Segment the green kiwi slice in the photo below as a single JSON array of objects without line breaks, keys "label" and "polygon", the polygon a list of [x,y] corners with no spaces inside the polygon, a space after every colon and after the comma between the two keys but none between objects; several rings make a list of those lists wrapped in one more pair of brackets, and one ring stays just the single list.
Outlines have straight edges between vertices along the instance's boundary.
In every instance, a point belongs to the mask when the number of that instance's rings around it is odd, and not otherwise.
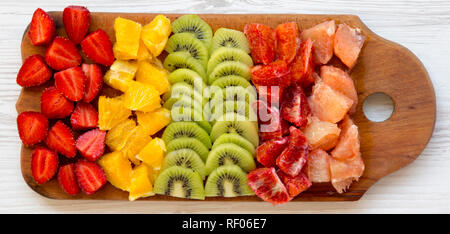
[{"label": "green kiwi slice", "polygon": [[183,82],[187,84],[193,88],[195,90],[201,93],[206,86],[205,79],[206,78],[202,77],[192,70],[183,68],[181,68],[172,72],[168,75],[168,79],[171,84],[179,83]]},{"label": "green kiwi slice", "polygon": [[250,53],[249,44],[246,37],[244,33],[240,31],[226,28],[218,28],[214,34],[212,41],[211,49],[211,53],[212,53],[217,49],[221,47],[228,47],[240,49],[247,53],[247,54]]},{"label": "green kiwi slice", "polygon": [[256,120],[256,115],[253,110],[247,102],[243,101],[239,101],[229,100],[224,102],[222,101],[216,104],[212,102],[219,100],[218,99],[214,99],[211,103],[210,111],[209,113],[210,121],[214,121],[226,113],[233,112],[242,115],[246,117],[246,120]]},{"label": "green kiwi slice", "polygon": [[197,110],[202,110],[202,103],[201,103],[197,100],[195,100],[188,96],[182,95],[178,97],[172,97],[165,101],[163,105],[163,107],[170,110],[170,109],[175,106],[191,107]]},{"label": "green kiwi slice", "polygon": [[203,65],[197,60],[191,56],[189,52],[183,51],[177,51],[179,52],[170,53],[165,59],[163,64],[164,68],[171,72],[180,68],[184,68],[192,70],[196,72],[201,76],[205,76],[205,69]]},{"label": "green kiwi slice", "polygon": [[189,149],[194,151],[199,155],[201,159],[205,162],[208,156],[209,150],[204,146],[202,142],[201,142],[197,139],[193,138],[181,137],[183,138],[178,138],[171,141],[167,144],[167,148],[166,152],[168,153],[182,149]]},{"label": "green kiwi slice", "polygon": [[182,82],[178,82],[180,83],[176,83],[170,88],[169,92],[164,93],[162,97],[162,99],[166,101],[167,100],[171,98],[178,98],[182,96],[185,96],[190,97],[194,100],[202,104],[202,106],[205,102],[206,104],[207,98],[203,98],[202,93],[197,91],[191,86],[189,84]]},{"label": "green kiwi slice", "polygon": [[178,149],[180,150],[173,151],[167,154],[164,159],[162,171],[170,167],[175,166],[179,166],[194,170],[198,172],[202,179],[202,181],[205,177],[205,165],[204,163],[198,154],[194,151],[190,149]]},{"label": "green kiwi slice", "polygon": [[211,45],[211,41],[213,35],[211,27],[197,15],[183,15],[171,23],[172,30],[175,34],[187,32],[192,34],[198,39],[203,42],[205,46],[209,49]]},{"label": "green kiwi slice", "polygon": [[256,148],[259,144],[258,128],[257,123],[258,122],[245,120],[245,116],[240,115],[236,113],[227,113],[220,117],[219,117],[213,126],[210,135],[213,142],[222,135],[228,133],[235,133],[243,137],[252,143]]},{"label": "green kiwi slice", "polygon": [[255,168],[256,167],[255,162],[252,155],[247,151],[241,147],[231,143],[225,143],[218,146],[211,150],[205,163],[206,167],[206,174],[208,175],[217,168],[221,166],[228,165],[236,165],[240,167],[247,172]]},{"label": "green kiwi slice", "polygon": [[162,138],[166,144],[175,139],[184,137],[195,138],[197,139],[204,144],[207,149],[211,149],[211,140],[206,131],[194,122],[173,122],[167,126],[163,133]]},{"label": "green kiwi slice", "polygon": [[179,121],[191,121],[196,123],[205,130],[208,134],[210,133],[212,128],[208,121],[206,121],[206,119],[202,114],[202,112],[198,110],[191,107],[179,106],[173,106],[171,110],[171,117],[172,121],[176,122]]},{"label": "green kiwi slice", "polygon": [[255,195],[251,189],[248,184],[247,175],[239,166],[233,165],[227,165],[219,167],[212,172],[208,177],[206,182],[205,189],[206,197],[218,197],[216,196],[225,197],[231,197],[244,196]]},{"label": "green kiwi slice", "polygon": [[241,62],[245,64],[249,67],[251,67],[254,65],[252,59],[247,53],[240,49],[227,47],[221,47],[219,48],[218,48],[212,53],[207,65],[207,74],[210,74],[215,67],[219,64],[226,61],[234,61]]},{"label": "green kiwi slice", "polygon": [[243,137],[235,133],[228,133],[222,135],[215,140],[213,145],[212,148],[213,149],[222,144],[231,143],[235,144],[243,148],[248,151],[251,155],[255,155],[255,146],[249,141]]},{"label": "green kiwi slice", "polygon": [[212,70],[208,77],[208,83],[211,84],[216,80],[222,77],[233,75],[240,76],[246,79],[246,80],[250,80],[251,79],[251,75],[250,68],[245,64],[241,62],[233,61],[227,61],[219,64]]},{"label": "green kiwi slice", "polygon": [[225,76],[217,79],[210,85],[219,87],[223,89],[229,87],[238,86],[242,87],[247,88],[251,86],[250,82],[246,79],[242,77],[234,75],[228,75],[230,76]]},{"label": "green kiwi slice", "polygon": [[179,166],[173,166],[166,169],[159,174],[155,182],[154,187],[154,192],[157,194],[166,195],[175,197],[184,198],[204,200],[205,196],[205,193],[203,185],[203,181],[199,173],[191,169],[189,169]]},{"label": "green kiwi slice", "polygon": [[205,67],[206,67],[208,60],[209,52],[207,47],[198,39],[191,33],[186,32],[184,33],[178,33],[171,36],[168,41],[165,49],[168,53],[172,53],[180,51],[184,51],[188,52],[191,56],[197,60]]}]

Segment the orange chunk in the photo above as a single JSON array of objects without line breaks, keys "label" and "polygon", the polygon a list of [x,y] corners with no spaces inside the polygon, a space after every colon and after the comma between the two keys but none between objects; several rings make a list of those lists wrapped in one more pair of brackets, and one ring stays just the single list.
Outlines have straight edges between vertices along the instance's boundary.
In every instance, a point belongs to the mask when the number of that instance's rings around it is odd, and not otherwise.
[{"label": "orange chunk", "polygon": [[317,25],[311,28],[305,30],[301,33],[302,41],[306,41],[309,37],[313,42],[314,53],[313,56],[314,62],[317,64],[325,64],[333,57],[334,40],[336,28],[335,22],[334,20],[330,20]]},{"label": "orange chunk", "polygon": [[330,182],[330,166],[329,162],[330,158],[329,154],[325,151],[321,149],[317,149],[312,151],[308,154],[308,159],[306,167],[307,174],[310,181],[314,183]]},{"label": "orange chunk", "polygon": [[138,68],[136,75],[136,81],[146,84],[154,86],[158,91],[160,95],[168,91],[170,84],[168,78],[168,71],[163,68],[161,68],[151,63],[146,61],[143,61],[139,63]]},{"label": "orange chunk", "polygon": [[149,142],[139,153],[137,157],[139,159],[149,166],[150,167],[156,170],[162,169],[161,168],[162,163],[164,156],[164,154],[166,150],[165,144],[163,140],[159,138],[155,138]]},{"label": "orange chunk", "polygon": [[132,170],[131,164],[128,159],[123,156],[122,152],[118,151],[110,153],[104,155],[98,160],[98,164],[102,167],[106,175],[107,180],[115,187],[125,191],[129,190],[130,183]]},{"label": "orange chunk", "polygon": [[360,52],[362,48],[366,38],[361,32],[360,28],[352,28],[345,24],[339,24],[336,33],[334,41],[334,52],[340,59],[345,65],[351,69],[355,65]]},{"label": "orange chunk", "polygon": [[350,113],[355,113],[358,102],[358,97],[356,89],[352,78],[344,71],[338,68],[331,66],[321,66],[320,74],[322,81],[333,89],[343,94],[352,100],[353,104],[350,110]]},{"label": "orange chunk", "polygon": [[143,164],[139,166],[138,166],[132,171],[130,188],[129,191],[129,200],[132,201],[136,200],[136,199],[145,197],[152,196],[154,195],[153,190],[153,186],[151,181],[152,177],[152,170],[149,168],[144,164]]},{"label": "orange chunk", "polygon": [[330,150],[336,145],[338,141],[339,135],[341,131],[337,125],[338,124],[331,123],[326,121],[322,121],[315,117],[309,119],[307,127],[303,130],[308,142],[314,150],[315,149]]},{"label": "orange chunk", "polygon": [[145,133],[144,129],[140,126],[137,126],[132,130],[130,134],[127,138],[127,141],[125,145],[122,150],[122,151],[127,158],[135,165],[140,165],[141,161],[136,157],[143,148],[151,141],[151,137]]},{"label": "orange chunk", "polygon": [[148,135],[153,135],[169,124],[171,121],[171,114],[170,110],[164,108],[160,108],[152,112],[148,112],[146,113],[138,111],[136,113],[138,124],[143,127]]},{"label": "orange chunk", "polygon": [[135,121],[131,119],[128,119],[120,123],[107,132],[106,136],[106,140],[105,142],[108,147],[112,150],[115,151],[119,151],[125,146],[127,138],[131,133],[131,132],[136,126],[136,125]]},{"label": "orange chunk", "polygon": [[99,130],[109,130],[128,119],[131,114],[131,111],[124,107],[124,102],[122,96],[117,97],[113,98],[108,98],[104,96],[100,96],[98,103],[98,113],[99,115],[98,120]]},{"label": "orange chunk", "polygon": [[124,103],[125,107],[131,110],[137,111],[150,112],[155,110],[161,107],[160,100],[159,92],[157,90],[154,86],[134,81],[131,81],[127,90],[124,95]]}]

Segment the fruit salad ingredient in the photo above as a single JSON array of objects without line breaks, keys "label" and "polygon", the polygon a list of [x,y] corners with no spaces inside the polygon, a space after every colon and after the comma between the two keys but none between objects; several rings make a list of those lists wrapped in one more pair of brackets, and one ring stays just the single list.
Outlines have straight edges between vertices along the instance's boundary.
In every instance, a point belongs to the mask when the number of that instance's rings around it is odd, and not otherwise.
[{"label": "fruit salad ingredient", "polygon": [[360,28],[352,28],[345,23],[343,24],[339,24],[336,33],[334,40],[334,52],[340,59],[349,69],[353,68],[356,63],[357,59],[366,39],[366,38],[361,32]]},{"label": "fruit salad ingredient", "polygon": [[154,184],[154,192],[157,194],[165,195],[182,198],[186,198],[204,200],[205,196],[205,190],[204,192],[203,182],[200,176],[196,171],[182,167],[178,166],[173,166],[161,172],[158,176]]},{"label": "fruit salad ingredient", "polygon": [[352,158],[360,154],[360,142],[358,130],[357,126],[353,124],[352,120],[347,116],[346,116],[340,125],[342,130],[337,143],[336,147],[331,151],[331,155],[335,158],[340,160],[344,160]]},{"label": "fruit salad ingredient", "polygon": [[149,168],[144,164],[143,164],[134,168],[131,174],[131,183],[129,189],[129,200],[132,201],[137,200],[135,199],[151,196],[155,194],[153,191],[153,186],[151,180],[152,174],[152,170]]},{"label": "fruit salad ingredient", "polygon": [[123,99],[121,96],[113,98],[108,98],[104,96],[99,96],[98,107],[99,117],[98,124],[100,130],[109,130],[118,124],[127,119],[131,115],[131,111],[125,107]]},{"label": "fruit salad ingredient", "polygon": [[277,166],[285,173],[291,176],[296,176],[299,174],[306,162],[309,151],[309,147],[306,138],[303,134],[302,131],[292,126],[291,125],[290,129],[289,142],[287,148],[283,151],[276,161]]},{"label": "fruit salad ingredient", "polygon": [[41,99],[41,112],[50,119],[57,119],[64,118],[68,116],[73,112],[74,106],[73,102],[65,97],[62,93],[52,86],[47,88],[42,92]]},{"label": "fruit salad ingredient", "polygon": [[332,157],[330,159],[330,163],[331,181],[333,186],[338,193],[342,193],[347,190],[350,185],[353,181],[357,181],[364,171],[365,166],[360,154],[359,154],[354,157],[348,160],[339,160]]},{"label": "fruit salad ingredient", "polygon": [[160,55],[166,45],[169,36],[171,32],[171,25],[169,19],[163,15],[157,15],[149,24],[145,25],[142,29],[141,38],[144,44],[154,57],[156,57]]},{"label": "fruit salad ingredient", "polygon": [[335,21],[331,20],[318,24],[311,28],[304,30],[301,34],[302,40],[305,41],[310,38],[313,41],[314,53],[313,57],[316,64],[325,64],[333,57],[334,40],[336,28]]},{"label": "fruit salad ingredient", "polygon": [[131,180],[132,167],[130,161],[125,157],[121,151],[115,151],[104,155],[98,160],[98,164],[101,166],[105,173],[108,182],[110,183],[115,187],[124,191],[128,191],[130,186]]},{"label": "fruit salad ingredient", "polygon": [[306,96],[304,93],[302,88],[298,85],[292,85],[287,88],[284,92],[283,100],[281,106],[281,117],[286,120],[298,127],[304,127],[308,122],[308,117],[311,112]]},{"label": "fruit salad ingredient", "polygon": [[[202,41],[207,48],[211,48],[211,42],[213,35],[211,27],[197,15],[184,15],[177,18],[172,24],[172,30],[174,34],[187,32],[192,34],[198,39]],[[167,36],[171,33],[169,32]]]},{"label": "fruit salad ingredient", "polygon": [[75,172],[75,165],[76,164],[72,163],[60,167],[57,175],[58,181],[61,187],[67,194],[71,195],[75,195],[79,193],[79,188],[76,177]]},{"label": "fruit salad ingredient", "polygon": [[277,61],[270,63],[266,65],[259,65],[252,67],[251,72],[252,82],[258,85],[273,86],[280,86],[284,85],[285,86],[289,85],[288,80],[284,80],[283,77],[289,73],[289,69],[286,62],[282,60],[277,60]]},{"label": "fruit salad ingredient", "polygon": [[323,82],[333,89],[343,94],[347,97],[351,99],[353,102],[352,106],[349,113],[355,113],[358,102],[358,98],[355,86],[352,78],[344,71],[338,68],[331,66],[322,66],[320,70],[320,76]]},{"label": "fruit salad ingredient", "polygon": [[32,44],[36,46],[49,44],[52,40],[54,38],[56,29],[54,20],[44,11],[40,8],[35,10],[33,15],[32,20],[29,27],[28,35],[30,39]]},{"label": "fruit salad ingredient", "polygon": [[329,150],[335,147],[338,141],[338,138],[341,132],[341,131],[336,124],[325,121],[322,121],[315,117],[311,117],[309,123],[304,130],[305,135],[312,149],[318,149]]},{"label": "fruit salad ingredient", "polygon": [[259,146],[256,150],[256,153],[257,161],[266,167],[272,167],[276,166],[276,160],[278,157],[285,149],[288,145],[289,141],[288,142],[288,137],[277,137],[279,138],[274,138],[265,142]]},{"label": "fruit salad ingredient", "polygon": [[37,54],[29,57],[25,60],[19,71],[17,75],[16,81],[20,86],[25,87],[37,86],[42,84],[49,80],[52,76],[52,72],[50,68],[46,64],[43,57]]},{"label": "fruit salad ingredient", "polygon": [[308,154],[308,158],[306,168],[306,173],[310,181],[314,183],[330,182],[330,158],[329,154],[325,151],[321,149],[315,149]]},{"label": "fruit salad ingredient", "polygon": [[286,188],[278,176],[274,168],[273,167],[269,168],[259,168],[252,171],[248,174],[248,183],[250,187],[256,195],[265,201],[269,202],[275,205],[285,203],[292,199],[289,194]]},{"label": "fruit salad ingredient", "polygon": [[59,119],[52,127],[49,131],[47,136],[45,140],[46,145],[51,149],[69,158],[74,158],[76,155],[75,141],[71,129],[60,120]]},{"label": "fruit salad ingredient", "polygon": [[131,110],[137,111],[150,112],[155,110],[161,107],[159,93],[154,86],[141,83],[135,81],[131,81],[127,90],[124,95],[124,103],[125,107]]},{"label": "fruit salad ingredient", "polygon": [[248,54],[249,52],[250,54],[249,44],[246,38],[245,34],[240,31],[232,29],[226,28],[220,28],[215,31],[212,41],[211,48],[211,53],[215,52],[215,50],[222,47],[239,49],[243,51]]},{"label": "fruit salad ingredient", "polygon": [[302,42],[300,46],[299,52],[294,61],[290,66],[290,70],[291,82],[300,85],[304,88],[308,87],[314,83],[315,79],[313,75],[315,66],[315,64],[313,61],[313,52],[314,50],[313,45],[313,41],[309,38]]},{"label": "fruit salad ingredient", "polygon": [[245,196],[254,195],[248,184],[247,175],[240,167],[233,165],[229,165],[227,166],[222,166],[213,171],[208,177],[205,186],[205,192],[207,197],[215,197],[219,196],[224,197],[230,197]]},{"label": "fruit salad ingredient", "polygon": [[139,124],[140,125],[144,128],[146,133],[149,135],[153,135],[162,129],[166,126],[171,122],[171,112],[167,109],[163,108],[159,108],[152,112],[147,112],[147,113],[139,111],[136,111],[137,120]]},{"label": "fruit salad ingredient", "polygon": [[51,150],[44,147],[38,146],[33,150],[31,158],[31,167],[32,175],[34,179],[38,184],[42,184],[48,181],[57,173],[58,167],[59,162],[57,153]]},{"label": "fruit salad ingredient", "polygon": [[87,57],[91,59],[96,63],[107,66],[111,66],[114,61],[114,55],[111,42],[107,33],[101,29],[99,29],[86,36],[81,42],[81,46],[82,50],[86,55]]},{"label": "fruit salad ingredient", "polygon": [[277,173],[279,177],[285,186],[288,192],[291,197],[294,197],[298,195],[309,188],[312,184],[311,182],[306,175],[302,172],[301,172],[296,176],[291,176],[287,174],[286,175],[283,171],[279,170]]},{"label": "fruit salad ingredient", "polygon": [[68,39],[58,36],[56,36],[52,43],[47,49],[45,55],[45,60],[50,67],[56,70],[62,70],[70,68],[76,66],[80,65],[81,61],[81,56],[74,43]]},{"label": "fruit salad ingredient", "polygon": [[131,20],[120,17],[117,17],[114,22],[114,27],[116,42],[114,45],[114,55],[120,54],[127,57],[127,59],[136,59],[139,47],[142,28],[140,24]]},{"label": "fruit salad ingredient", "polygon": [[104,77],[104,82],[108,85],[123,92],[127,91],[129,84],[129,82],[133,80],[137,71],[138,67],[138,63],[137,62],[121,60],[117,60],[111,65],[110,70],[107,71]]},{"label": "fruit salad ingredient", "polygon": [[69,38],[73,43],[78,44],[82,41],[89,29],[91,21],[90,13],[88,9],[82,6],[69,6],[64,9],[63,14],[63,21],[65,30]]},{"label": "fruit salad ingredient", "polygon": [[253,23],[254,24],[247,24],[244,29],[244,32],[248,40],[251,53],[254,63],[259,64],[261,63],[265,65],[271,63],[275,59],[276,49],[276,35],[275,31],[270,27],[266,25]]},{"label": "fruit salad ingredient", "polygon": [[102,156],[104,152],[106,132],[98,129],[95,129],[88,131],[79,136],[76,141],[76,147],[77,149],[84,158],[90,161],[95,161],[100,157]]},{"label": "fruit salad ingredient", "polygon": [[290,64],[294,59],[300,46],[300,35],[298,26],[296,22],[286,22],[277,26],[275,30],[277,39],[277,49],[278,59],[284,60],[286,63]]},{"label": "fruit salad ingredient", "polygon": [[83,130],[95,128],[98,126],[98,113],[97,111],[91,104],[82,102],[77,102],[77,104],[72,114],[70,119],[71,125],[73,130]]},{"label": "fruit salad ingredient", "polygon": [[151,85],[155,87],[160,95],[168,91],[170,84],[167,77],[168,77],[168,73],[165,69],[157,67],[157,66],[150,63],[146,61],[143,61],[139,63],[138,68],[136,75],[136,81],[141,82],[141,83]]},{"label": "fruit salad ingredient", "polygon": [[131,119],[127,119],[118,124],[110,130],[107,133],[105,142],[108,147],[113,151],[118,151],[122,150],[122,149],[126,143],[126,141],[131,132],[136,126],[136,125],[135,121]]},{"label": "fruit salad ingredient", "polygon": [[84,93],[85,83],[86,78],[81,68],[79,67],[74,67],[55,73],[54,77],[55,81],[55,87],[67,98],[72,101],[80,101],[84,97]]},{"label": "fruit salad ingredient", "polygon": [[208,175],[217,168],[221,166],[228,165],[237,165],[245,171],[247,172],[254,169],[256,166],[252,155],[243,148],[231,143],[226,143],[218,146],[211,150],[208,156],[205,164],[206,168],[206,174]]},{"label": "fruit salad ingredient", "polygon": [[122,149],[122,151],[127,158],[136,165],[138,165],[142,162],[136,157],[143,148],[151,141],[151,137],[145,133],[145,130],[141,127],[143,126],[137,126],[132,130],[131,130],[130,134],[127,138],[126,143]]},{"label": "fruit salad ingredient", "polygon": [[81,68],[82,68],[84,74],[86,79],[85,85],[84,96],[82,100],[87,103],[91,102],[95,99],[102,88],[103,86],[103,77],[101,69],[98,65],[94,64],[82,64]]},{"label": "fruit salad ingredient", "polygon": [[147,145],[141,149],[139,153],[139,154],[135,157],[142,161],[148,166],[157,170],[161,168],[166,148],[164,141],[161,139],[156,137],[150,141]]},{"label": "fruit salad ingredient", "polygon": [[204,179],[206,174],[205,170],[205,165],[200,156],[194,151],[190,149],[184,148],[183,149],[179,149],[174,151],[169,152],[165,157],[164,159],[162,171],[173,166],[180,166],[186,168],[191,169],[199,173],[200,177]]},{"label": "fruit salad ingredient", "polygon": [[83,160],[79,160],[75,165],[75,171],[78,183],[82,190],[88,195],[92,194],[99,190],[102,186],[106,184],[106,177],[104,172],[101,167],[96,164],[97,163],[90,162]]},{"label": "fruit salad ingredient", "polygon": [[17,126],[19,134],[20,140],[21,138],[23,144],[28,145],[33,145],[38,143],[42,141],[47,136],[48,128],[48,119],[43,114],[36,112],[29,111],[27,112],[23,112],[18,115],[17,120]]}]

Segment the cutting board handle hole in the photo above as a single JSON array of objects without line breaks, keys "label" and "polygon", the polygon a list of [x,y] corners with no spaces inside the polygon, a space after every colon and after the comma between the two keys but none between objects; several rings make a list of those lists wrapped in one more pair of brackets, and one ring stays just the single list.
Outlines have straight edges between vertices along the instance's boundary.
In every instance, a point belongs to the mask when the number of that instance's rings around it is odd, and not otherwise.
[{"label": "cutting board handle hole", "polygon": [[363,103],[363,112],[367,119],[373,122],[383,122],[389,119],[392,115],[394,111],[394,103],[391,97],[386,94],[382,92],[378,92],[368,95]]}]

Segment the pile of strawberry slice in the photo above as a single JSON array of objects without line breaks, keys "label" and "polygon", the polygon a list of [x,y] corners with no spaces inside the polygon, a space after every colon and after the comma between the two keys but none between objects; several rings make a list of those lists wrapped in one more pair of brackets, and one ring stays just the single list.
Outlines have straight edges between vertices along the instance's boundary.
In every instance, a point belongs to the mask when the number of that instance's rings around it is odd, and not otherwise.
[{"label": "pile of strawberry slice", "polygon": [[[79,193],[80,188],[87,194],[92,194],[101,188],[106,182],[105,174],[95,161],[104,154],[106,132],[98,129],[98,111],[91,103],[98,96],[103,84],[102,66],[110,66],[114,61],[112,44],[107,33],[100,29],[89,33],[91,18],[89,10],[81,6],[69,6],[64,9],[63,16],[64,25],[68,38],[57,36],[55,23],[51,16],[39,8],[34,12],[28,35],[31,42],[34,46],[47,46],[44,56],[38,54],[27,57],[17,75],[17,84],[25,88],[35,86],[44,85],[48,86],[41,94],[41,112],[26,111],[19,114],[17,118],[17,124],[20,138],[25,146],[34,147],[31,160],[31,169],[34,180],[39,184],[45,183],[52,179],[57,173],[57,178],[64,191],[72,196]],[[83,63],[80,47],[86,57],[94,63]],[[59,165],[64,161],[66,165]]]}]

